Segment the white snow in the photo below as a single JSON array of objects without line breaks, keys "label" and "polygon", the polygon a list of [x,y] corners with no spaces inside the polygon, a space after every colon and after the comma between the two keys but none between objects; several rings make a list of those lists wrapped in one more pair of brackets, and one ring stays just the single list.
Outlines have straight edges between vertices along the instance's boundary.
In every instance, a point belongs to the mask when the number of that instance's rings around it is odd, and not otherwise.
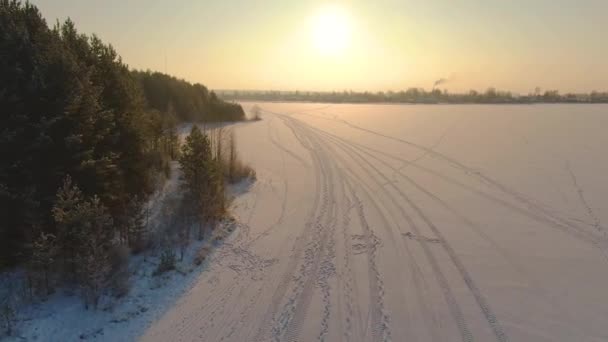
[{"label": "white snow", "polygon": [[[279,103],[258,103],[263,110],[263,121],[235,124],[241,157],[257,170],[258,181],[236,198],[234,210],[242,224],[211,258],[209,265],[178,302],[140,337],[146,341],[608,341],[608,260],[607,256],[608,202],[607,105],[421,105],[338,105]],[[255,103],[243,103],[248,110]]]}]

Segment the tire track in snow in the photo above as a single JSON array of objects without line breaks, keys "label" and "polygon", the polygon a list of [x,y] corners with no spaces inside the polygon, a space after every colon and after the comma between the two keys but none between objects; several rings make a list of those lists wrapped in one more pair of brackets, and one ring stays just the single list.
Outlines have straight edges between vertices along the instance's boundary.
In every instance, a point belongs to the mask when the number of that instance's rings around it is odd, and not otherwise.
[{"label": "tire track in snow", "polygon": [[372,337],[373,341],[381,340],[386,341],[390,340],[389,320],[384,311],[384,292],[385,294],[384,284],[375,262],[377,249],[375,240],[377,239],[371,230],[365,216],[363,205],[354,193],[355,205],[361,226],[363,227],[366,247],[371,273],[372,275],[369,280],[370,284],[370,302],[374,305],[378,305],[377,309],[370,312],[371,317]]},{"label": "tire track in snow", "polygon": [[[430,320],[424,320],[424,323],[432,340],[437,341],[441,340],[437,336],[437,329],[432,324],[440,325],[437,315],[428,306],[423,296],[428,294],[428,286],[425,277],[416,261],[412,252],[406,242],[404,241],[403,234],[399,234],[404,242],[404,248],[407,254],[407,259],[410,265],[412,273],[412,280],[414,283],[417,304],[420,308]],[[370,194],[375,190],[370,188],[366,191],[365,181],[359,177],[354,172],[350,171],[352,179],[358,181],[359,188],[366,196],[379,214],[381,214],[382,226],[385,227],[391,237],[391,241],[394,241],[395,237],[389,229],[390,225],[387,218],[383,215],[379,205],[375,199]],[[345,170],[348,169],[348,163],[342,158],[338,154],[334,153],[336,160],[341,160]],[[353,185],[347,180],[352,194],[355,196],[355,191]],[[394,197],[387,195],[385,191],[380,191],[394,203]],[[389,213],[395,222],[399,221],[389,210]],[[409,220],[408,215],[402,212],[402,216]],[[375,268],[373,261],[369,267]],[[342,176],[346,179],[350,178],[345,174]],[[384,312],[382,304],[379,311]],[[373,270],[368,270],[368,273],[373,273]],[[369,177],[370,173],[364,170]],[[376,181],[377,186],[381,184]],[[372,244],[368,241],[366,245]],[[373,294],[369,296],[372,298]]]},{"label": "tire track in snow", "polygon": [[[342,294],[345,298],[346,313],[346,317],[344,318],[345,328],[343,331],[343,337],[347,342],[352,340],[353,332],[353,321],[357,315],[360,319],[360,311],[358,305],[353,296],[355,284],[354,275],[352,268],[352,262],[351,258],[352,252],[352,246],[350,243],[350,233],[349,228],[351,220],[350,217],[350,213],[353,207],[349,198],[345,195],[345,205],[347,209],[343,212],[342,235],[344,246],[344,251],[342,271],[339,275],[338,279],[339,283],[343,278],[343,284],[339,284]],[[344,184],[342,181],[343,193],[345,193]],[[359,320],[359,328],[362,324]]]},{"label": "tire track in snow", "polygon": [[[438,262],[426,243],[421,243],[421,246],[426,257],[435,275],[438,284],[442,291],[445,300],[451,315],[457,325],[462,341],[467,342],[471,342],[474,340],[463,313],[452,291],[448,281],[440,267]],[[418,235],[422,235],[420,230],[408,214],[403,209],[401,206],[397,206],[397,207],[410,226],[416,233]],[[373,179],[378,186],[379,190],[383,191],[395,203],[397,203],[396,199],[389,193],[384,190],[383,183],[379,182],[369,171],[365,171],[371,179]],[[353,153],[346,148],[342,148],[351,158],[356,159]],[[364,159],[359,156],[359,159]]]},{"label": "tire track in snow", "polygon": [[[178,326],[176,337],[180,340],[188,337],[189,336],[199,336],[193,332],[196,330],[202,331],[208,329],[213,326],[214,323],[213,318],[219,311],[223,309],[227,300],[231,297],[234,290],[238,283],[236,281],[226,288],[223,288],[218,294],[211,293],[205,301],[201,302],[201,308],[196,312],[204,312],[204,314],[184,318]],[[199,322],[203,322],[202,326]]]},{"label": "tire track in snow", "polygon": [[274,331],[275,341],[293,341],[297,340],[306,317],[313,296],[314,286],[318,280],[318,273],[326,256],[328,244],[328,239],[331,235],[331,227],[335,224],[334,209],[336,201],[333,186],[333,178],[331,166],[324,162],[323,156],[320,155],[321,150],[313,139],[307,137],[312,146],[313,158],[320,167],[322,178],[322,205],[312,224],[315,230],[312,241],[305,251],[305,262],[301,265],[298,276],[296,276],[296,286],[293,294],[288,300],[279,318],[279,324]]},{"label": "tire track in snow", "polygon": [[[258,341],[267,339],[275,321],[276,311],[288,288],[290,280],[293,274],[293,269],[298,262],[303,247],[308,238],[307,229],[305,229],[295,238],[296,242],[292,247],[290,255],[284,256],[289,259],[287,270],[281,274],[279,271],[279,279],[278,284],[272,282],[276,278],[272,275],[265,280],[264,284],[259,287],[255,298],[251,300],[247,307],[241,314],[241,322],[245,323],[244,318],[248,312],[253,311],[259,303],[262,296],[262,292],[263,288],[278,286],[277,290],[273,292],[270,306],[265,305],[266,309],[261,321],[259,325],[250,324],[240,336],[244,336],[239,340]],[[270,234],[270,232],[281,224],[286,216],[285,208],[288,190],[288,182],[285,180],[285,189],[281,213],[276,222],[267,228],[253,239],[243,243],[243,248],[248,248],[260,239]],[[315,176],[315,194],[319,193],[319,172],[312,172]],[[313,199],[313,204],[309,212],[309,216],[317,210],[318,203],[316,195]],[[295,136],[305,149],[310,149],[309,142],[303,140],[293,132]],[[285,160],[283,154],[284,151],[280,150],[284,173],[285,171]],[[282,255],[282,251],[287,244],[283,243],[279,249],[278,255]],[[287,175],[283,173],[285,179]]]},{"label": "tire track in snow", "polygon": [[581,204],[586,211],[588,215],[593,221],[593,226],[597,231],[606,235],[606,233],[603,228],[599,219],[595,214],[584,195],[584,191],[583,190],[578,183],[576,176],[572,170],[569,162],[566,162],[565,167],[570,176],[571,180],[576,190]]},{"label": "tire track in snow", "polygon": [[[533,211],[536,205],[533,203],[526,203],[527,199],[518,197],[515,199],[521,201],[517,204],[524,204],[528,207],[521,207],[506,200],[495,196],[487,192],[471,186],[453,178],[442,174],[436,171],[418,164],[412,162],[412,167],[434,176],[448,183],[466,190],[479,196],[489,200],[515,212],[525,217],[530,218],[546,226],[552,227],[593,246],[601,252],[604,258],[608,261],[608,256],[605,251],[606,245],[605,241],[600,240],[597,236],[563,218],[557,216],[543,209],[542,213]],[[385,152],[341,138],[328,132],[322,131],[323,133],[340,140],[355,147],[361,148],[377,154],[385,156],[396,161],[406,162],[408,161],[401,158]],[[313,127],[311,129],[318,129]]]},{"label": "tire track in snow", "polygon": [[[251,286],[251,282],[246,283],[247,288],[243,282],[244,279],[250,279],[256,281],[255,277],[263,277],[267,267],[272,265],[272,261],[264,259],[230,242],[226,242],[220,248],[212,257],[210,262],[229,269],[233,265],[241,265],[244,267],[238,269],[232,268],[235,273],[234,278],[230,279],[228,287],[215,286],[205,300],[201,302],[201,309],[196,311],[201,313],[184,320],[184,328],[178,330],[178,336],[195,336],[193,332],[197,327],[199,331],[211,331],[218,335],[224,332],[224,330],[232,328],[233,330],[236,323],[232,318],[238,307],[234,305],[230,305],[235,298],[234,294],[237,290],[237,298],[243,298],[245,293]],[[204,334],[209,338],[208,332]]]},{"label": "tire track in snow", "polygon": [[436,195],[420,185],[404,173],[401,169],[397,169],[378,157],[370,153],[360,150],[360,152],[381,163],[393,171],[393,175],[398,175],[437,203],[446,210],[455,216],[496,250],[522,275],[526,277],[527,275],[520,264],[512,260],[512,256],[490,237],[475,223],[470,219],[463,215]]},{"label": "tire track in snow", "polygon": [[296,160],[300,163],[306,168],[310,168],[310,165],[304,159],[299,156],[294,152],[288,149],[282,144],[279,142],[280,138],[276,137],[273,133],[274,132],[271,128],[271,123],[274,118],[268,123],[268,135],[270,140],[272,144],[282,152],[286,153],[287,154]]},{"label": "tire track in snow", "polygon": [[[412,279],[417,294],[416,299],[418,305],[428,318],[430,317],[430,321],[424,320],[427,330],[433,341],[439,341],[440,339],[437,335],[437,329],[433,325],[433,323],[440,326],[439,319],[435,313],[430,309],[425,300],[424,295],[428,295],[428,284],[418,264],[415,259],[414,255],[409,247],[408,242],[404,235],[400,233],[403,245],[407,255],[407,259],[410,265],[412,273]],[[374,189],[365,190],[366,185],[364,181],[353,173],[351,178],[358,180],[361,189],[367,196],[378,212],[381,211],[376,201],[370,196],[370,192]],[[400,210],[401,216],[412,226],[414,225],[408,214]],[[395,203],[395,199],[384,191],[380,191],[391,200],[391,203]],[[447,286],[447,281],[440,281],[440,287],[445,290]],[[385,228],[389,226],[389,224],[386,217],[382,217]],[[380,183],[376,181],[376,185],[380,187]],[[371,176],[369,172],[365,171],[368,176]],[[438,276],[445,278],[442,273]]]},{"label": "tire track in snow", "polygon": [[[283,178],[284,187],[284,191],[283,198],[281,206],[281,211],[279,217],[276,222],[272,224],[264,230],[254,238],[248,241],[244,246],[249,247],[261,239],[267,236],[282,223],[286,215],[286,211],[287,201],[289,190],[289,186],[287,180],[285,161],[284,150],[283,148],[279,148],[281,157]],[[270,123],[272,120],[268,124],[268,135],[272,136]],[[274,144],[277,148],[280,146],[282,147],[280,143],[275,141],[271,138]],[[308,163],[303,163],[306,165]]]},{"label": "tire track in snow", "polygon": [[[430,257],[433,260],[430,260],[431,265],[436,274],[440,286],[446,298],[446,302],[447,302],[453,317],[463,336],[463,341],[469,341],[473,339],[468,328],[464,321],[464,317],[449,287],[447,280],[440,269],[437,262],[431,254]],[[367,170],[363,169],[369,177],[371,179],[375,181],[379,188],[378,190],[386,194],[387,197],[394,203],[396,203],[395,199],[390,193],[383,191],[384,189],[374,176]],[[402,207],[398,207],[402,214],[411,225],[415,225],[409,216],[403,211]],[[353,160],[357,160],[348,150],[344,150]],[[384,217],[385,224],[383,225],[388,228],[389,224]],[[340,158],[335,152],[333,157],[340,160]],[[427,252],[431,253],[427,246],[423,247],[427,248]],[[363,184],[363,180],[359,178],[360,183]],[[380,209],[376,206],[377,209],[380,213]],[[344,164],[347,168],[347,163]]]},{"label": "tire track in snow", "polygon": [[[315,186],[313,202],[308,215],[309,219],[305,224],[302,232],[296,239],[290,255],[288,256],[289,260],[285,272],[280,279],[276,289],[273,294],[256,334],[252,341],[260,341],[267,340],[273,331],[273,328],[276,324],[276,314],[293,278],[293,273],[296,269],[306,245],[312,222],[312,219],[319,208],[320,202],[319,194],[321,194],[321,172],[320,167],[313,156],[313,174],[315,178]],[[303,137],[299,136],[296,132],[292,131],[295,137],[306,150],[313,151],[310,143]]]},{"label": "tire track in snow", "polygon": [[[372,341],[386,341],[390,340],[389,320],[384,310],[384,291],[382,279],[378,271],[375,260],[375,253],[370,253],[372,249],[368,248],[368,274],[373,275],[369,277],[370,303],[375,303],[370,310],[372,321],[371,325],[372,337]],[[364,234],[366,246],[371,246],[375,243],[370,240],[374,236],[367,223],[363,212],[361,208],[358,212],[364,230],[366,225],[368,233]],[[315,134],[310,130],[301,126],[300,122],[294,119],[287,119],[283,116],[280,116],[290,123],[294,130],[298,130],[297,125],[299,128],[299,132],[303,131],[310,135],[320,138]],[[343,172],[338,171],[342,179],[348,179]],[[334,154],[331,158],[335,159],[338,157]],[[322,144],[321,143],[326,149],[328,145]],[[363,333],[363,339],[367,335]],[[341,169],[336,166],[337,171]],[[354,197],[354,192],[351,191]],[[350,244],[350,241],[345,242]],[[379,213],[381,212],[378,207]],[[323,143],[324,141],[319,140]]]},{"label": "tire track in snow", "polygon": [[[312,292],[312,288],[309,284],[312,278],[304,278],[309,272],[311,262],[305,258],[315,260],[313,251],[319,248],[319,239],[315,240],[315,234],[311,233],[327,230],[319,223],[326,213],[330,203],[328,186],[332,185],[327,180],[326,169],[319,157],[315,152],[314,142],[296,131],[292,131],[304,148],[310,150],[315,168],[316,185],[316,193],[322,195],[315,197],[314,205],[303,233],[298,239],[291,256],[287,271],[274,294],[264,319],[264,323],[256,335],[255,340],[260,340],[270,332],[275,339],[280,339],[285,329],[283,325],[289,322],[291,334],[297,336],[299,327],[303,322],[307,312],[308,294]],[[303,305],[293,306],[294,297],[293,293],[288,299],[277,318],[278,307],[283,300],[290,284],[295,284],[291,292],[296,294],[294,298],[298,298],[304,289]],[[293,280],[292,275],[301,258],[302,253],[304,253],[304,263],[299,267],[300,273]],[[313,271],[319,267],[317,262],[311,263]],[[296,320],[292,320],[292,314],[297,314]]]},{"label": "tire track in snow", "polygon": [[[467,175],[514,198],[523,204],[536,211],[536,216],[547,216],[540,219],[552,219],[558,221],[559,229],[581,238],[585,235],[580,227],[576,227],[579,232],[573,232],[572,222],[557,216],[533,200],[511,188],[488,176],[473,168],[469,167],[457,160],[444,154],[440,153],[422,145],[403,139],[388,135],[353,124],[345,120],[326,118],[321,118],[342,123],[350,127],[361,131],[401,143],[428,153],[428,155],[440,160],[447,162],[451,166],[463,171]],[[420,165],[398,157],[390,156],[395,159],[420,168]],[[608,257],[602,247],[602,254],[604,254],[604,258],[608,260]],[[601,245],[596,241],[593,243],[597,246]],[[312,115],[303,113],[303,115]],[[374,152],[383,152],[377,150]]]},{"label": "tire track in snow", "polygon": [[[416,204],[404,193],[397,187],[380,171],[351,146],[345,145],[346,148],[351,150],[351,152],[358,156],[360,160],[378,173],[378,175],[398,193],[418,215],[440,240],[442,243],[440,244],[446,252],[452,262],[459,272],[468,288],[473,295],[477,303],[493,331],[498,341],[503,342],[509,341],[508,339],[485,297],[481,292],[451,246],[447,241],[441,232],[436,226]],[[472,336],[469,331],[461,331],[462,339],[472,341]],[[415,225],[411,226],[416,232],[417,235],[421,235]],[[424,242],[421,246],[427,246]]]}]

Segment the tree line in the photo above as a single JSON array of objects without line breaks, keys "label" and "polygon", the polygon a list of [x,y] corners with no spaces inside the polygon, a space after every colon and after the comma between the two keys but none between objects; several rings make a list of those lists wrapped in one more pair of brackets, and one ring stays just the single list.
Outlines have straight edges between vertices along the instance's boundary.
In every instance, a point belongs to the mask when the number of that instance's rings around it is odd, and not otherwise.
[{"label": "tree line", "polygon": [[536,103],[608,103],[608,92],[600,92],[594,91],[590,93],[577,94],[573,93],[560,94],[558,90],[547,90],[543,92],[538,88],[532,93],[525,95],[520,95],[507,91],[503,91],[493,88],[489,88],[483,92],[471,90],[467,93],[453,93],[435,88],[429,91],[421,88],[411,88],[402,91],[372,92],[335,91],[327,92],[293,91],[252,91],[226,90],[218,93],[221,98],[228,100],[273,101],[286,101],[332,103],[411,103],[430,104],[441,103],[464,104],[486,103],[490,104],[513,103],[519,104]]},{"label": "tree line", "polygon": [[218,98],[214,91],[210,91],[202,84],[192,84],[188,82],[162,73],[149,71],[140,71],[134,70],[132,73],[134,78],[139,81],[148,107],[155,110],[175,115],[179,121],[188,121],[192,122],[197,121],[236,121],[244,119],[244,111],[240,105],[223,101]]},{"label": "tree line", "polygon": [[[146,230],[144,205],[151,194],[169,177],[171,160],[180,160],[187,180],[190,176],[190,166],[200,154],[192,157],[192,147],[185,147],[182,154],[176,128],[182,121],[224,121],[243,120],[245,116],[240,105],[224,102],[202,85],[189,83],[164,74],[130,70],[112,46],[103,42],[96,36],[79,33],[71,20],[49,27],[36,6],[16,0],[0,0],[0,209],[0,270],[19,265],[27,267],[31,291],[49,294],[57,282],[76,284],[81,288],[87,305],[95,305],[105,284],[124,271],[124,265],[116,261],[125,258],[123,250],[136,251],[145,249],[149,235]],[[223,167],[207,161],[197,196],[210,196],[216,202],[223,187]],[[215,157],[205,154],[205,160],[224,160],[216,153]]]}]

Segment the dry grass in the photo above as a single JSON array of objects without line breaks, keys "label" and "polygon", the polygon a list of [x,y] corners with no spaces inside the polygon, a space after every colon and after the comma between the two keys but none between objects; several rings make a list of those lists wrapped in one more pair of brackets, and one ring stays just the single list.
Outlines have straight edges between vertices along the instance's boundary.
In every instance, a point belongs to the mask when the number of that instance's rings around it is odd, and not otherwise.
[{"label": "dry grass", "polygon": [[229,183],[234,184],[244,179],[256,180],[256,174],[255,170],[238,159],[236,159],[231,161],[233,162],[226,168],[230,171],[226,175]]},{"label": "dry grass", "polygon": [[254,169],[242,162],[238,154],[236,146],[236,141],[233,131],[228,137],[228,153],[226,153],[226,158],[222,159],[225,177],[229,183],[234,184],[242,180],[247,179],[256,180],[256,174]]},{"label": "dry grass", "polygon": [[242,161],[237,151],[237,145],[235,135],[233,129],[227,129],[224,127],[217,127],[206,132],[210,138],[214,159],[220,163],[219,166],[221,168],[224,178],[228,183],[233,184],[245,179],[256,180],[256,173],[254,169]]}]

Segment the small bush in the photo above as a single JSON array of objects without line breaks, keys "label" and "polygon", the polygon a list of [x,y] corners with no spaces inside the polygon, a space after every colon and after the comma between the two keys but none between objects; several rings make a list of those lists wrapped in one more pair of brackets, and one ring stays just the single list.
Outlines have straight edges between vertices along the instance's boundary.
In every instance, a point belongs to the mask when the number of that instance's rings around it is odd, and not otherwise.
[{"label": "small bush", "polygon": [[171,177],[171,167],[169,161],[164,161],[163,166],[163,172],[167,180],[168,179]]},{"label": "small bush", "polygon": [[120,269],[127,268],[130,257],[131,252],[129,247],[125,245],[113,245],[109,250],[109,261],[111,266],[111,270],[114,272]]},{"label": "small bush", "polygon": [[[228,237],[232,232],[234,229],[234,224],[228,224],[224,222],[224,223],[218,226],[214,231],[211,239],[212,243],[218,243],[222,241]],[[232,223],[234,223],[234,221],[230,221],[230,218],[228,221]]]},{"label": "small bush", "polygon": [[9,336],[13,335],[14,328],[16,321],[16,312],[8,299],[0,303],[0,321],[1,319],[0,326],[2,327],[3,333]]},{"label": "small bush", "polygon": [[175,253],[171,250],[167,250],[162,253],[160,257],[160,262],[158,266],[156,272],[155,270],[154,275],[159,275],[168,271],[176,269],[175,268],[176,258]]},{"label": "small bush", "polygon": [[252,116],[251,120],[256,121],[262,120],[261,115],[261,109],[258,105],[254,105],[251,110]]},{"label": "small bush", "polygon": [[121,298],[127,295],[131,288],[131,283],[129,271],[125,270],[114,274],[112,278],[110,283],[112,295],[117,298]]},{"label": "small bush", "polygon": [[228,180],[231,184],[235,184],[244,179],[256,180],[256,172],[249,166],[244,164],[239,160],[235,160],[231,167],[231,172],[228,178]]},{"label": "small bush", "polygon": [[130,241],[131,252],[136,255],[141,253],[151,248],[152,248],[152,240],[149,235],[150,235],[150,233],[146,233],[147,235]]},{"label": "small bush", "polygon": [[227,235],[225,231],[223,230],[219,230],[221,231],[217,231],[214,235],[213,233],[212,241],[213,243],[217,243],[223,240],[224,240]]},{"label": "small bush", "polygon": [[130,250],[126,245],[117,245],[110,248],[109,255],[109,260],[111,267],[111,272],[109,286],[110,284],[110,289],[113,295],[118,298],[125,296],[130,290],[131,283],[130,282],[129,266]]},{"label": "small bush", "polygon": [[195,265],[199,265],[206,260],[211,250],[209,245],[205,244],[198,250],[193,261]]}]

